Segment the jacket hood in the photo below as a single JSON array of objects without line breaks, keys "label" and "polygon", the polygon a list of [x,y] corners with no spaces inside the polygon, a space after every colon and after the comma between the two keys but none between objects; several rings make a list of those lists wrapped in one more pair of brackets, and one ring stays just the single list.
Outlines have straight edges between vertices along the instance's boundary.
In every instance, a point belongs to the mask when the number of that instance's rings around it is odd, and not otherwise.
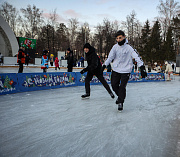
[{"label": "jacket hood", "polygon": [[166,66],[168,63],[166,60],[165,62]]},{"label": "jacket hood", "polygon": [[83,48],[83,49],[86,48],[91,49],[92,46],[88,43],[86,43]]},{"label": "jacket hood", "polygon": [[91,46],[89,49],[89,52],[86,53],[86,56],[88,56],[94,52],[95,52],[95,48]]}]

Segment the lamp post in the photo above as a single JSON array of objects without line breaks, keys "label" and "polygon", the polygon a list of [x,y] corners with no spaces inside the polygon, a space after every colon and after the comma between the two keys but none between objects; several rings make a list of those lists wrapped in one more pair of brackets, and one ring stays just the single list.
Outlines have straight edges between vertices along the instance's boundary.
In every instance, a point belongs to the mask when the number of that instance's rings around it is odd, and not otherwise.
[{"label": "lamp post", "polygon": [[[86,32],[87,24],[85,23],[83,27],[85,31],[85,45],[86,43]],[[85,58],[85,51],[84,53],[84,60]]]},{"label": "lamp post", "polygon": [[74,56],[75,54],[77,59],[78,59],[78,55],[77,50],[74,50],[75,52]]}]

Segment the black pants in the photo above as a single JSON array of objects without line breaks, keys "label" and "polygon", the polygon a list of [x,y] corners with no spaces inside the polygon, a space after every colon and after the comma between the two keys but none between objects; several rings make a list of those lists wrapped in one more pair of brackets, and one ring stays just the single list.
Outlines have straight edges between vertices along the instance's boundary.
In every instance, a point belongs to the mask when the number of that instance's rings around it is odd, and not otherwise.
[{"label": "black pants", "polygon": [[112,71],[111,79],[111,83],[113,91],[115,92],[118,97],[119,104],[120,103],[124,103],[124,102],[126,95],[126,86],[128,82],[130,74],[131,73],[118,73],[114,71]]},{"label": "black pants", "polygon": [[44,68],[43,71],[43,73],[46,73],[47,72],[47,68]]},{"label": "black pants", "polygon": [[81,62],[81,67],[84,67],[84,62],[85,61]]},{"label": "black pants", "polygon": [[73,66],[68,66],[68,72],[72,72],[72,70]]},{"label": "black pants", "polygon": [[60,67],[59,67],[55,67],[55,70],[57,70],[57,68],[60,70]]},{"label": "black pants", "polygon": [[111,92],[112,94],[112,92],[109,86],[103,76],[103,74],[99,73],[101,74],[94,74],[90,72],[88,72],[86,77],[85,80],[85,86],[86,94],[90,94],[90,81],[92,80],[93,76],[93,75],[97,75],[96,76],[103,85],[110,95]]},{"label": "black pants", "polygon": [[18,73],[22,73],[23,71],[23,63],[19,63],[19,69]]}]

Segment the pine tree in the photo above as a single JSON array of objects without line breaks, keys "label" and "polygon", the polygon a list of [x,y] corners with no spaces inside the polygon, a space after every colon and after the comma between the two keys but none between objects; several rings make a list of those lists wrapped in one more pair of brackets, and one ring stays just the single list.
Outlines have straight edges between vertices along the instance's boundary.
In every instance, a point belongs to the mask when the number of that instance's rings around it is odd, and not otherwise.
[{"label": "pine tree", "polygon": [[7,75],[4,82],[4,88],[8,88],[8,89],[12,88],[10,84],[10,79],[8,77],[8,75]]},{"label": "pine tree", "polygon": [[148,20],[147,20],[142,30],[141,42],[141,46],[139,51],[141,56],[142,56],[143,60],[150,61],[150,56],[149,58],[150,50],[149,40],[150,38],[150,30],[151,32],[150,27],[150,25]]},{"label": "pine tree", "polygon": [[172,32],[172,28],[170,27],[169,26],[168,30],[165,43],[164,45],[165,47],[165,60],[175,60],[175,52],[173,50],[173,42],[172,35],[173,37]]},{"label": "pine tree", "polygon": [[163,52],[161,51],[161,47],[162,41],[160,33],[161,35],[161,27],[159,21],[157,20],[154,25],[152,29],[151,35],[150,38],[150,56],[149,54],[150,59],[154,61],[158,61],[162,60]]},{"label": "pine tree", "polygon": [[69,78],[69,82],[72,82],[70,83],[74,82],[72,80],[72,75],[70,74]]},{"label": "pine tree", "polygon": [[173,18],[172,29],[174,41],[175,46],[174,44],[176,54],[179,54],[180,52],[179,44],[180,34],[180,12],[175,18]]}]

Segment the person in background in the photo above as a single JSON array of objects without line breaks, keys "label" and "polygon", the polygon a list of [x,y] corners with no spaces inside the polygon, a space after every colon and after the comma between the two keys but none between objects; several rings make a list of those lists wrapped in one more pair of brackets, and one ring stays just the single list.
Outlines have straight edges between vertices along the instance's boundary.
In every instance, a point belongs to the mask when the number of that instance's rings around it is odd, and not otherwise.
[{"label": "person in background", "polygon": [[154,69],[158,72],[156,73],[161,73],[161,67],[158,65],[157,64],[155,68]]},{"label": "person in background", "polygon": [[67,65],[68,71],[68,72],[72,72],[74,61],[73,52],[69,47],[67,50],[67,61],[68,67]]},{"label": "person in background", "polygon": [[85,98],[89,98],[90,96],[90,82],[95,74],[95,76],[96,76],[103,85],[110,95],[112,99],[113,97],[114,99],[114,95],[106,81],[103,76],[102,67],[101,62],[100,64],[100,60],[95,51],[95,48],[93,47],[88,43],[86,43],[83,48],[86,55],[86,59],[88,64],[88,66],[79,72],[82,74],[86,72],[87,72],[87,75],[85,79],[85,87],[86,93],[80,97]]},{"label": "person in background", "polygon": [[0,65],[3,65],[3,56],[0,52]]},{"label": "person in background", "polygon": [[41,69],[43,69],[43,72],[47,72],[48,66],[49,68],[48,61],[48,51],[47,50],[43,50],[43,53],[41,63]]},{"label": "person in background", "polygon": [[81,67],[84,67],[84,57],[82,55],[80,59],[81,65]]},{"label": "person in background", "polygon": [[118,109],[119,111],[123,110],[123,104],[125,100],[126,94],[126,86],[128,82],[133,65],[133,58],[134,58],[138,66],[141,70],[141,74],[142,78],[145,78],[147,75],[144,64],[141,58],[137,52],[133,47],[128,44],[128,40],[126,39],[125,34],[123,31],[119,30],[115,35],[117,43],[113,46],[108,56],[108,57],[103,66],[103,70],[113,61],[113,70],[111,76],[111,82],[112,88],[118,97],[117,101],[116,99],[116,104],[118,105]]},{"label": "person in background", "polygon": [[137,70],[137,62],[135,60],[134,67],[135,73]]},{"label": "person in background", "polygon": [[25,61],[25,65],[27,65],[28,66],[30,59],[29,53],[27,53],[26,56]]},{"label": "person in background", "polygon": [[162,66],[162,73],[164,73],[166,69],[166,65],[164,63]]},{"label": "person in background", "polygon": [[53,66],[54,59],[54,55],[52,53],[50,56],[50,65]]},{"label": "person in background", "polygon": [[151,68],[151,62],[149,60],[148,65],[148,72],[152,72],[151,71],[152,66]]},{"label": "person in background", "polygon": [[165,62],[166,68],[165,73],[168,73],[167,81],[171,81],[170,75],[174,72],[173,71],[172,67],[167,61]]},{"label": "person in background", "polygon": [[23,64],[25,64],[25,58],[26,56],[24,50],[25,52],[25,47],[23,46],[21,47],[20,48],[18,52],[17,59],[17,63],[19,64],[19,68],[18,73],[22,73],[23,71]]},{"label": "person in background", "polygon": [[55,70],[57,70],[57,67],[60,71],[59,63],[59,60],[57,56],[55,59]]},{"label": "person in background", "polygon": [[174,71],[174,67],[175,67],[173,63],[172,65],[173,73]]}]

